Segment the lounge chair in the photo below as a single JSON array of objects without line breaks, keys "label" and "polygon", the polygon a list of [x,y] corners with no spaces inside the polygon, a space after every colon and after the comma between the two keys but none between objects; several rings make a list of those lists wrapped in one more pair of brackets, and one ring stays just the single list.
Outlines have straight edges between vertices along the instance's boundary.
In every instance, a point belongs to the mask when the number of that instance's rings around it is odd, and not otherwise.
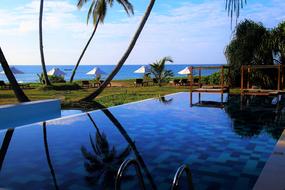
[{"label": "lounge chair", "polygon": [[188,86],[190,84],[188,80],[189,79],[181,79],[180,81],[180,85],[183,86]]},{"label": "lounge chair", "polygon": [[11,89],[11,85],[7,84],[3,81],[0,81],[0,88],[3,89]]},{"label": "lounge chair", "polygon": [[86,80],[82,81],[81,84],[82,88],[89,88],[90,86],[90,82]]},{"label": "lounge chair", "polygon": [[158,83],[158,82],[156,78],[153,78],[152,81],[153,85],[159,84]]},{"label": "lounge chair", "polygon": [[[104,80],[100,80],[100,86],[103,82],[104,84]],[[109,83],[106,85],[111,87],[111,83]]]},{"label": "lounge chair", "polygon": [[135,83],[134,81],[134,86],[136,87],[141,85],[142,87],[143,85],[143,79],[136,79]]},{"label": "lounge chair", "polygon": [[173,81],[173,85],[178,86],[176,85],[180,85],[180,79],[174,79]]}]

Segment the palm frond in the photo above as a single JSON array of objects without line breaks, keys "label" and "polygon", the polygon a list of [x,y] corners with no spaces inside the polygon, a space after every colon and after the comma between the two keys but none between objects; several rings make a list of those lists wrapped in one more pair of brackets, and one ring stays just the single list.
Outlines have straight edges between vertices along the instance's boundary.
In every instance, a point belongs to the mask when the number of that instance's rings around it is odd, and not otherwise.
[{"label": "palm frond", "polygon": [[122,5],[128,15],[131,15],[132,14],[133,16],[134,12],[133,5],[127,0],[117,0],[118,3]]},{"label": "palm frond", "polygon": [[243,9],[244,5],[247,4],[247,0],[226,0],[226,7],[225,7],[228,13],[228,17],[229,15],[231,19],[231,24],[232,26],[233,17],[234,19],[234,15],[235,13],[236,20],[236,24],[238,21],[238,19],[240,15],[240,10]]}]

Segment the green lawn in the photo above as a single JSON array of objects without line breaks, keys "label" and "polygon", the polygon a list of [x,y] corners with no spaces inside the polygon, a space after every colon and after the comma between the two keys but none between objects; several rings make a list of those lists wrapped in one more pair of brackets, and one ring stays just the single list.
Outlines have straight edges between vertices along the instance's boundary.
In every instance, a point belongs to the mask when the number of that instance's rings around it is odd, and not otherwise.
[{"label": "green lawn", "polygon": [[[107,107],[113,106],[135,101],[162,96],[168,94],[187,91],[190,89],[186,87],[170,86],[157,87],[159,86],[140,87],[136,87],[127,86],[123,87],[109,87],[95,100]],[[45,90],[38,88],[34,89],[24,90],[27,95],[31,100],[54,99],[61,99],[63,108],[78,107],[80,106],[76,102],[90,93],[95,90],[91,88],[90,89],[70,90],[61,91],[49,90]],[[18,103],[14,95],[12,90],[0,90],[0,105]]]},{"label": "green lawn", "polygon": [[[106,88],[100,96],[95,100],[98,102],[107,107],[118,105],[150,98],[157,98],[164,95],[179,92],[189,92],[189,87],[177,86],[168,85],[160,87],[156,86],[138,87],[133,87],[133,80],[126,80],[124,81],[115,81],[113,82],[120,86],[115,86]],[[83,105],[77,101],[88,95],[95,90],[94,88],[74,90],[52,90],[43,88],[40,84],[31,84],[35,89],[30,89],[24,90],[28,97],[33,101],[37,100],[48,99],[60,99],[62,102],[62,108],[80,108],[88,110],[94,109],[94,103]],[[0,105],[11,104],[18,103],[14,95],[12,90],[0,90]],[[239,94],[239,89],[231,89],[231,94]]]}]

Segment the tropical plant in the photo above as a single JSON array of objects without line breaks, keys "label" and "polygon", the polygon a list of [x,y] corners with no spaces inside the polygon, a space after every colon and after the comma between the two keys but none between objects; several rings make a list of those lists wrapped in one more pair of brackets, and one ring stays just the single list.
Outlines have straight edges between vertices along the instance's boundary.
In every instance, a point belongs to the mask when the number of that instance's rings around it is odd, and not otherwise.
[{"label": "tropical plant", "polygon": [[228,16],[232,17],[231,18],[231,24],[232,26],[232,21],[234,16],[234,12],[236,15],[236,24],[237,24],[239,16],[240,16],[240,11],[244,6],[247,2],[247,0],[226,0],[226,9],[228,12]]},{"label": "tropical plant", "polygon": [[41,58],[42,70],[45,82],[43,83],[46,85],[51,85],[51,82],[50,82],[48,77],[46,68],[45,61],[43,46],[43,37],[42,28],[43,12],[44,4],[44,0],[41,0],[40,3],[39,20],[39,38],[40,54]]},{"label": "tropical plant", "polygon": [[171,57],[165,57],[155,62],[150,65],[151,67],[151,72],[154,76],[157,81],[159,86],[161,86],[162,82],[166,79],[173,76],[173,72],[171,70],[167,70],[165,67],[165,65],[168,61],[169,62],[173,63],[173,61]]},{"label": "tropical plant", "polygon": [[[63,76],[55,76],[51,75],[53,76],[48,76],[50,82],[53,83],[64,83],[66,82]],[[42,73],[39,75],[38,73],[37,75],[39,79],[40,83],[44,84],[45,83],[44,74]]]},{"label": "tropical plant", "polygon": [[118,170],[120,166],[123,162],[129,155],[131,151],[129,144],[121,153],[117,153],[117,152],[114,146],[111,148],[104,133],[100,134],[98,130],[96,133],[95,140],[92,139],[90,134],[90,141],[92,149],[92,152],[90,152],[83,146],[81,147],[81,151],[86,161],[84,165],[86,170],[90,174],[86,178],[89,183],[99,185],[103,189],[113,189],[114,185],[115,178]]},{"label": "tropical plant", "polygon": [[107,78],[100,86],[98,89],[97,89],[92,93],[86,97],[80,100],[83,101],[91,101],[99,95],[107,86],[113,79],[118,72],[119,72],[121,68],[124,64],[128,58],[136,44],[137,41],[147,21],[149,17],[153,7],[155,3],[155,0],[150,0],[150,2],[142,19],[127,49],[119,61],[116,66],[111,73]]},{"label": "tropical plant", "polygon": [[270,33],[261,23],[257,23],[253,21],[249,20],[244,20],[237,25],[235,30],[233,38],[229,45],[226,48],[225,55],[227,59],[229,65],[231,69],[230,84],[237,87],[240,83],[240,69],[242,65],[263,64],[273,64],[272,49],[267,41],[270,35]]},{"label": "tropical plant", "polygon": [[285,64],[285,21],[282,21],[277,27],[272,30],[272,45],[274,50],[275,58],[276,58],[275,60],[276,62],[281,64]]},{"label": "tropical plant", "polygon": [[20,87],[16,79],[11,70],[7,61],[1,48],[0,46],[0,62],[5,74],[9,81],[11,85],[13,90],[16,97],[19,102],[26,102],[30,101],[29,99]]},{"label": "tropical plant", "polygon": [[[92,0],[92,2],[89,8],[88,14],[87,17],[87,25],[92,14],[92,16],[94,27],[93,31],[79,58],[73,70],[70,80],[70,82],[73,82],[77,69],[85,53],[95,34],[97,30],[97,28],[100,22],[103,23],[105,19],[108,5],[111,7],[113,4],[114,0]],[[116,0],[118,3],[122,5],[128,15],[132,14],[134,13],[132,4],[127,0]],[[88,1],[86,0],[79,0],[77,6],[77,7],[81,9],[83,5]]]}]

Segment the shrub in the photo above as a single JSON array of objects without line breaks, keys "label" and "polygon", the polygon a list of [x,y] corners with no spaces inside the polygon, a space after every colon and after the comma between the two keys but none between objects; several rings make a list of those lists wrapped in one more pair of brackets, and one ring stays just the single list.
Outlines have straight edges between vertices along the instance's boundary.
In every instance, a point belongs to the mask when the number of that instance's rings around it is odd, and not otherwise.
[{"label": "shrub", "polygon": [[58,84],[54,84],[49,86],[42,86],[38,88],[41,90],[54,90],[58,91],[73,90],[77,90],[82,88],[76,83],[56,83]]}]

